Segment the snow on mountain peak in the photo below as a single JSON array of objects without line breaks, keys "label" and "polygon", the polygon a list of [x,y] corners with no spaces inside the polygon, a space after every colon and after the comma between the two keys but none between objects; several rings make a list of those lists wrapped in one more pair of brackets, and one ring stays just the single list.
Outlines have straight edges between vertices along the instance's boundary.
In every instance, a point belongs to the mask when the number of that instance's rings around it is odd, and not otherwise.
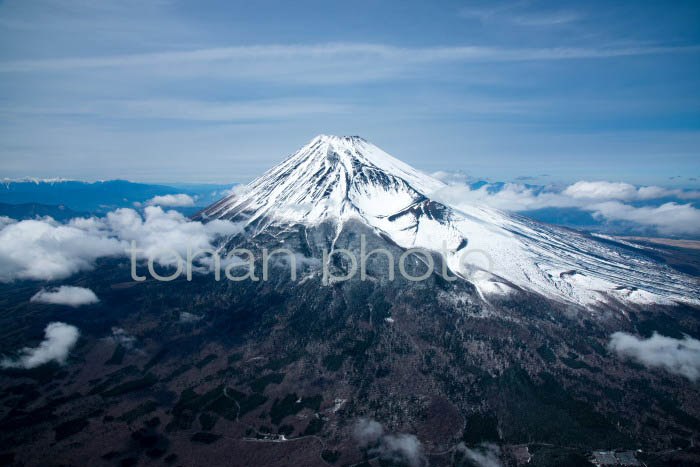
[{"label": "snow on mountain peak", "polygon": [[342,163],[351,174],[355,174],[355,169],[361,167],[373,167],[405,180],[413,185],[420,191],[431,191],[443,187],[444,183],[428,175],[417,170],[400,160],[395,158],[360,136],[339,136],[320,134],[293,156],[306,157],[326,157],[330,163]]},{"label": "snow on mountain peak", "polygon": [[244,212],[249,218],[249,222],[262,222],[266,225],[275,221],[315,223],[331,218],[342,220],[354,215],[389,216],[425,198],[424,193],[441,188],[444,184],[395,158],[358,136],[339,136],[319,135],[284,161],[249,184],[242,196],[228,198],[208,209],[205,213],[211,217],[231,217]]},{"label": "snow on mountain peak", "polygon": [[[204,210],[200,217],[246,220],[253,235],[273,225],[303,224],[309,227],[330,220],[340,230],[347,219],[356,218],[405,249],[419,247],[435,251],[448,250],[447,263],[451,269],[474,283],[484,299],[496,294],[504,295],[518,289],[529,290],[556,300],[588,305],[613,299],[641,303],[671,303],[678,301],[700,304],[700,294],[694,280],[648,258],[580,233],[539,223],[529,219],[483,206],[473,206],[458,210],[430,199],[431,194],[444,187],[444,183],[405,164],[359,136],[319,135],[285,160],[246,186],[241,194],[227,197]],[[469,265],[464,262],[464,254],[469,256]]]}]

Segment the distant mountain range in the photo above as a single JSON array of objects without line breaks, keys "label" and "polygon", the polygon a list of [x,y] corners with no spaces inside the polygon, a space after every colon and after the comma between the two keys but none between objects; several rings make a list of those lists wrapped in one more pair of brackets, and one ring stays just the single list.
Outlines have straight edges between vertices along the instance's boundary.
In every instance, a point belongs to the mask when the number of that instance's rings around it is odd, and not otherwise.
[{"label": "distant mountain range", "polygon": [[31,219],[39,217],[50,217],[58,221],[63,221],[78,217],[85,217],[90,215],[86,212],[75,211],[62,205],[48,205],[37,203],[28,203],[16,204],[0,203],[0,216],[6,216],[16,220],[20,220]]},{"label": "distant mountain range", "polygon": [[[188,184],[166,185],[137,183],[124,180],[112,180],[91,182],[55,179],[19,179],[15,180],[5,179],[0,182],[0,203],[21,205],[34,203],[49,206],[63,206],[69,210],[98,214],[122,207],[133,207],[154,197],[170,194],[182,193],[192,196],[197,206],[205,206],[222,197],[224,191],[230,189],[232,185]],[[22,213],[22,209],[18,208],[15,212]],[[30,213],[33,208],[26,206]]]}]

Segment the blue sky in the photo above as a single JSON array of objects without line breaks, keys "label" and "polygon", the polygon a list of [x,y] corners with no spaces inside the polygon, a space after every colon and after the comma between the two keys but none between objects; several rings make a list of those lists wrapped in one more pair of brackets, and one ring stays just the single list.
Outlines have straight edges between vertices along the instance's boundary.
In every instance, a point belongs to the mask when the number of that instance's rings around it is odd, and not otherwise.
[{"label": "blue sky", "polygon": [[506,2],[411,1],[293,2],[178,1],[5,0],[0,2],[0,177],[38,176],[89,179],[125,178],[138,181],[241,182],[255,177],[319,133],[360,134],[392,154],[425,171],[457,171],[494,180],[527,180],[533,183],[569,183],[579,180],[611,180],[642,184],[699,187],[700,170],[700,2]]}]

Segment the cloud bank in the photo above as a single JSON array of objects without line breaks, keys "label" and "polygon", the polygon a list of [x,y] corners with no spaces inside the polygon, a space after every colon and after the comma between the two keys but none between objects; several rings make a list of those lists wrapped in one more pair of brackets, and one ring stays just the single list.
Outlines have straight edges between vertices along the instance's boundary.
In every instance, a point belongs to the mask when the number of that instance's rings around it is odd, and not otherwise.
[{"label": "cloud bank", "polygon": [[678,189],[671,189],[655,186],[649,186],[637,187],[628,183],[618,182],[597,181],[593,182],[585,181],[579,181],[567,187],[563,192],[564,195],[577,199],[614,200],[622,200],[626,201],[660,199],[658,198],[674,197],[682,199],[700,199],[700,192],[696,190],[686,191]]},{"label": "cloud bank", "polygon": [[19,368],[30,369],[54,361],[61,365],[65,363],[70,351],[77,342],[79,335],[79,331],[76,327],[60,322],[52,322],[45,329],[45,338],[36,348],[24,347],[16,358],[11,358],[7,357],[0,361],[0,365],[4,368]]},{"label": "cloud bank", "polygon": [[[434,198],[457,208],[480,204],[511,211],[524,211],[548,208],[577,208],[591,213],[595,219],[610,221],[624,221],[633,223],[643,228],[652,229],[661,235],[700,235],[700,210],[693,206],[692,202],[678,202],[682,200],[692,201],[700,199],[700,191],[671,189],[655,186],[636,187],[627,183],[579,181],[561,190],[515,183],[470,185],[448,174],[436,173],[435,175],[449,184],[445,187],[432,194]],[[629,202],[649,202],[653,200],[660,200],[656,204],[640,206]]]},{"label": "cloud bank", "polygon": [[650,368],[662,368],[670,373],[683,376],[694,382],[700,378],[700,340],[685,336],[682,340],[663,336],[655,332],[650,338],[644,339],[622,332],[615,332],[611,337],[608,348],[623,358],[628,358]]},{"label": "cloud bank", "polygon": [[102,257],[112,257],[124,254],[125,245],[117,239],[102,231],[85,229],[78,223],[60,224],[49,217],[42,220],[26,220],[8,225],[0,231],[0,281],[7,282],[17,279],[25,279],[52,280],[65,278],[80,271],[92,269],[96,259]]},{"label": "cloud bank", "polygon": [[[153,256],[157,264],[168,266],[176,265],[176,258],[161,253],[167,249],[176,251],[182,258],[186,258],[188,245],[194,252],[200,250],[215,249],[214,243],[218,238],[240,232],[241,226],[230,221],[216,220],[206,223],[192,222],[176,211],[165,211],[159,206],[147,206],[143,215],[132,209],[125,208],[110,212],[105,218],[76,218],[63,225],[49,218],[11,223],[0,230],[0,282],[10,282],[17,279],[46,280],[62,279],[81,271],[92,270],[97,259],[104,257],[125,257],[133,240],[138,248],[137,259],[144,259]],[[206,264],[207,258],[203,258],[201,263]]]},{"label": "cloud bank", "polygon": [[44,289],[41,290],[31,297],[30,301],[38,303],[64,305],[75,307],[91,304],[98,303],[99,299],[93,291],[87,288],[70,286],[62,286],[50,290]]},{"label": "cloud bank", "polygon": [[158,264],[173,266],[177,265],[175,257],[158,254],[168,250],[172,250],[178,253],[181,258],[186,258],[188,245],[194,253],[199,250],[216,249],[213,243],[219,238],[235,234],[241,232],[242,228],[240,224],[218,219],[203,223],[190,221],[181,214],[175,211],[165,211],[157,206],[150,206],[145,209],[143,217],[133,210],[127,208],[121,209],[108,213],[105,221],[94,218],[80,221],[83,227],[91,231],[106,231],[114,234],[123,242],[130,244],[133,240],[141,251],[137,254],[140,259],[151,257],[157,258]]},{"label": "cloud bank", "polygon": [[156,196],[146,202],[149,205],[156,205],[172,207],[181,207],[194,206],[195,202],[193,198],[186,194],[167,194],[169,195]]},{"label": "cloud bank", "polygon": [[[159,72],[167,65],[189,65],[180,69],[180,73],[204,74],[206,68],[212,73],[223,73],[229,76],[257,78],[268,80],[281,77],[265,76],[263,71],[269,71],[272,64],[292,66],[296,63],[296,69],[324,64],[333,71],[356,68],[360,65],[366,65],[368,70],[374,67],[384,71],[389,65],[401,69],[443,62],[515,62],[536,60],[545,61],[617,57],[672,53],[693,53],[699,49],[695,46],[681,46],[639,45],[628,47],[560,47],[536,48],[480,46],[473,45],[405,48],[379,43],[324,43],[304,45],[256,45],[212,48],[124,55],[40,59],[5,61],[0,63],[0,73],[17,73],[104,68],[120,68],[133,67]],[[366,80],[374,77],[370,72],[369,76],[358,76],[354,80]],[[302,75],[302,79],[311,77]]]},{"label": "cloud bank", "polygon": [[9,225],[13,224],[17,222],[16,220],[6,216],[0,216],[0,230],[8,225]]}]

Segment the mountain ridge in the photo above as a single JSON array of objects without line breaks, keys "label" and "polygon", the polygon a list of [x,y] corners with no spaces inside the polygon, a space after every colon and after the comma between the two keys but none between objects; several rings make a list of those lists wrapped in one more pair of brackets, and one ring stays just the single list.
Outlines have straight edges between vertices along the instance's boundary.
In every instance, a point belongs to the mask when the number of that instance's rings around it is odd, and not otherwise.
[{"label": "mountain ridge", "polygon": [[360,137],[319,135],[279,164],[249,184],[242,190],[217,202],[199,213],[195,219],[233,219],[247,223],[249,234],[255,236],[274,226],[302,224],[311,227],[327,220],[334,223],[338,232],[349,219],[358,218],[378,234],[385,236],[404,249],[419,248],[444,252],[451,271],[476,285],[483,299],[493,295],[506,295],[522,289],[532,291],[556,300],[587,306],[624,301],[639,305],[685,303],[700,304],[700,293],[692,278],[659,264],[645,255],[644,249],[633,251],[626,245],[617,246],[571,230],[543,224],[528,218],[485,206],[473,205],[458,209],[441,200],[440,191],[446,184],[407,165]]}]

